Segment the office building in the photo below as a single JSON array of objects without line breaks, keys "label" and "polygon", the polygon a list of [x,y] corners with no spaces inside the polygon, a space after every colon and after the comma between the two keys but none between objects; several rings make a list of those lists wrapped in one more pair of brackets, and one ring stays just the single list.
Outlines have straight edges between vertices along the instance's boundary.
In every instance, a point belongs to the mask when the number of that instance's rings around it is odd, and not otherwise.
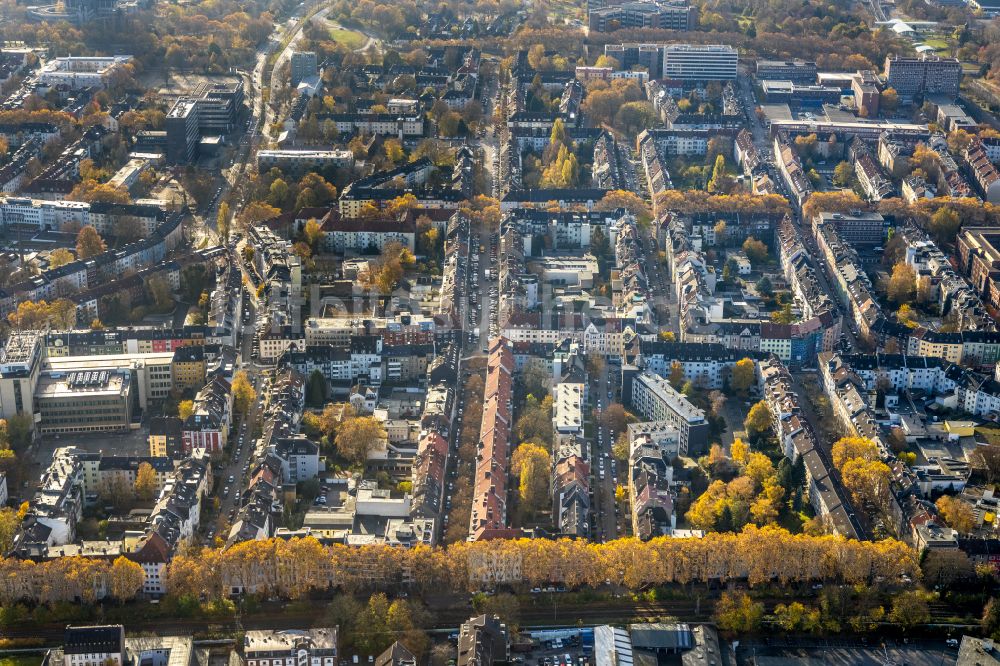
[{"label": "office building", "polygon": [[621,44],[609,44],[605,46],[604,54],[617,60],[622,70],[630,70],[636,67],[645,67],[650,79],[658,79],[662,77],[662,73],[664,44],[626,43]]},{"label": "office building", "polygon": [[962,65],[957,58],[944,58],[926,53],[916,57],[907,57],[892,55],[886,57],[884,75],[887,88],[893,88],[897,93],[901,101],[911,101],[916,97],[922,97],[928,95],[943,95],[953,99],[957,98],[962,77]]},{"label": "office building", "polygon": [[169,163],[186,163],[194,159],[202,136],[216,136],[230,134],[237,124],[243,107],[244,91],[242,79],[206,82],[176,101],[166,117],[166,158]]},{"label": "office building", "polygon": [[165,120],[166,142],[166,160],[171,163],[187,163],[192,161],[196,154],[199,137],[199,126],[197,101],[193,99],[180,99],[169,112]]},{"label": "office building", "polygon": [[290,58],[291,74],[291,85],[294,87],[304,80],[318,75],[318,60],[316,52],[302,51],[293,51]]},{"label": "office building", "polygon": [[795,84],[802,85],[812,85],[816,83],[817,77],[817,66],[815,62],[802,61],[766,60],[757,60],[755,74],[759,81],[769,80],[790,81]]},{"label": "office building", "polygon": [[739,54],[729,45],[709,45],[675,44],[664,48],[663,73],[664,78],[689,81],[736,80]]},{"label": "office building", "polygon": [[40,416],[39,429],[44,434],[98,432],[118,432],[127,431],[131,424],[136,402],[131,374],[120,370],[74,371],[65,376],[60,373],[46,373],[40,377],[35,394],[35,402]]}]

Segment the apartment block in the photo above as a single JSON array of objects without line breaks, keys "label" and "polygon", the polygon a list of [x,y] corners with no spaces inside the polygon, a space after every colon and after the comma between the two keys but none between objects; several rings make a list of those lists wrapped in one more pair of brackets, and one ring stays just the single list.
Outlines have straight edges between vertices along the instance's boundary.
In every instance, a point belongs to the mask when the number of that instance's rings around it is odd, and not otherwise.
[{"label": "apartment block", "polygon": [[691,404],[685,396],[672,387],[668,381],[662,377],[648,372],[643,372],[630,377],[630,406],[647,421],[663,421],[676,428],[679,434],[679,443],[681,455],[700,455],[707,451],[709,426],[704,411]]}]

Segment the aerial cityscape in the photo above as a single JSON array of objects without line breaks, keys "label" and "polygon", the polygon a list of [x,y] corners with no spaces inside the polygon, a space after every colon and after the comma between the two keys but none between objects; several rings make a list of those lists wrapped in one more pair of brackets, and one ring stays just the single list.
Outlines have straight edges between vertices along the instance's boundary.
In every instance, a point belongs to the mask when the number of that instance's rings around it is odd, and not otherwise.
[{"label": "aerial cityscape", "polygon": [[743,666],[1000,664],[1000,0],[585,0],[57,0],[0,0],[0,666]]}]

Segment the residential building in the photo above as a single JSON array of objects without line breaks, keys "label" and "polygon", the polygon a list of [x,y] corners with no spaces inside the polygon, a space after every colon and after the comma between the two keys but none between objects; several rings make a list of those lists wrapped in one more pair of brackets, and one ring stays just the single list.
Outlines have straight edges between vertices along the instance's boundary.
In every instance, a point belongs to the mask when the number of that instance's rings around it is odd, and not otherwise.
[{"label": "residential building", "polygon": [[510,660],[510,636],[506,625],[496,616],[481,615],[465,622],[459,627],[457,666],[490,666],[498,664],[507,664]]},{"label": "residential building", "polygon": [[63,643],[64,666],[127,666],[125,636],[123,625],[95,625],[93,626],[68,626],[64,632]]},{"label": "residential building", "polygon": [[246,631],[240,649],[243,666],[335,666],[339,664],[337,639],[338,632],[336,627],[316,627],[305,630],[254,630]]},{"label": "residential building", "polygon": [[630,395],[630,407],[648,421],[666,421],[679,431],[681,455],[697,456],[707,452],[709,427],[704,411],[693,405],[663,377],[647,372],[641,372],[625,380],[629,386],[623,386],[623,393]]},{"label": "residential building", "polygon": [[351,169],[354,164],[354,157],[352,152],[348,150],[262,150],[257,152],[257,160],[258,168],[262,173],[276,167],[286,173],[302,173],[306,171],[321,170],[332,168]]},{"label": "residential building", "polygon": [[886,56],[884,76],[887,88],[895,89],[901,100],[908,102],[915,98],[930,95],[941,95],[953,99],[957,98],[962,77],[962,66],[958,59],[941,57],[925,53],[918,56],[912,57],[893,55]]},{"label": "residential building", "polygon": [[106,86],[110,77],[133,59],[131,55],[116,55],[105,57],[84,57],[76,56],[58,57],[48,61],[43,65],[38,77],[38,82],[47,87],[66,86],[71,89],[77,90],[90,88],[99,89]]},{"label": "residential building", "polygon": [[634,0],[589,11],[589,27],[592,32],[611,32],[621,29],[639,28],[676,30],[683,31],[696,29],[698,20],[698,8],[681,1],[672,1]]},{"label": "residential building", "polygon": [[298,51],[292,51],[290,59],[290,69],[291,85],[294,87],[304,80],[318,75],[318,58],[316,52]]}]

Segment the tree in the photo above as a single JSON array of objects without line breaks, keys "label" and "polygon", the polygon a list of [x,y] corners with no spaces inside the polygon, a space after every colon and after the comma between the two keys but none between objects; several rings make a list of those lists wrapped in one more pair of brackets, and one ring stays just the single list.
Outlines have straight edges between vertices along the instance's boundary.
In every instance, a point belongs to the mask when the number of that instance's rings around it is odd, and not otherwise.
[{"label": "tree", "polygon": [[184,421],[193,414],[194,405],[192,400],[183,400],[178,405],[178,418]]},{"label": "tree", "polygon": [[958,129],[949,133],[947,137],[948,151],[957,156],[962,154],[970,145],[974,136],[964,129]]},{"label": "tree", "polygon": [[918,591],[904,591],[896,595],[893,599],[889,619],[904,628],[910,628],[919,624],[924,624],[930,621],[930,612],[928,604],[922,593]]},{"label": "tree", "polygon": [[82,228],[77,235],[76,248],[77,257],[82,260],[87,259],[100,254],[106,251],[107,247],[104,241],[93,226],[87,225]]},{"label": "tree", "polygon": [[58,248],[52,251],[49,256],[49,264],[50,268],[57,268],[72,262],[75,258],[71,252],[64,248]]},{"label": "tree", "polygon": [[957,549],[928,549],[921,566],[924,582],[930,586],[939,586],[943,588],[952,588],[956,583],[971,581],[976,577],[976,569],[967,554]]},{"label": "tree", "polygon": [[67,196],[68,200],[80,201],[91,203],[104,203],[125,204],[129,203],[129,194],[124,188],[113,186],[107,183],[100,183],[92,179],[83,179],[75,186]]},{"label": "tree", "polygon": [[840,187],[851,187],[854,181],[855,175],[854,167],[850,162],[842,161],[834,168],[833,183]]},{"label": "tree", "polygon": [[882,503],[888,490],[891,477],[891,471],[889,467],[879,460],[872,461],[856,458],[845,462],[840,470],[844,487],[850,491],[854,499],[863,503],[869,502],[878,505]]},{"label": "tree", "polygon": [[513,473],[519,475],[519,496],[523,510],[527,513],[533,513],[543,508],[547,503],[549,496],[550,458],[549,453],[542,447],[532,443],[523,443],[515,449],[511,462],[511,469]]},{"label": "tree", "polygon": [[951,208],[941,207],[931,215],[929,224],[930,230],[939,244],[949,244],[953,242],[958,231],[961,225],[961,219],[958,213]]},{"label": "tree", "polygon": [[894,267],[887,286],[887,291],[886,295],[889,300],[898,304],[908,303],[912,303],[916,293],[916,276],[914,271],[910,266],[903,262],[898,262]]},{"label": "tree", "polygon": [[896,313],[897,319],[900,323],[912,328],[914,328],[918,325],[914,319],[914,312],[912,307],[908,303],[903,303],[898,309]]},{"label": "tree", "polygon": [[238,218],[241,226],[251,226],[278,217],[281,213],[280,209],[260,201],[255,201],[248,204],[240,214]]},{"label": "tree", "polygon": [[635,421],[635,417],[631,414],[619,403],[615,402],[608,405],[601,414],[601,421],[611,430],[616,433],[624,432],[628,424]]},{"label": "tree", "polygon": [[[652,214],[649,204],[638,195],[630,191],[624,190],[611,190],[595,205],[595,209],[603,211],[612,211],[620,208],[624,208],[630,213],[638,218],[650,218]],[[600,229],[600,227],[596,227],[595,230]]]},{"label": "tree", "polygon": [[174,305],[174,301],[169,282],[163,277],[158,275],[154,275],[146,281],[145,287],[148,294],[154,305],[157,312],[167,312],[173,309]]},{"label": "tree", "polygon": [[363,464],[370,453],[378,447],[386,438],[386,432],[381,423],[373,417],[353,417],[345,419],[338,425],[334,442],[338,453],[353,464]]},{"label": "tree", "polygon": [[137,497],[144,501],[148,501],[154,498],[157,490],[157,479],[155,471],[151,465],[147,462],[141,462],[137,470],[134,485],[134,490]]},{"label": "tree", "polygon": [[724,155],[720,154],[716,156],[711,178],[708,183],[707,188],[710,193],[717,193],[728,194],[735,184],[732,178],[727,174],[726,167],[726,161]]},{"label": "tree", "polygon": [[984,608],[981,620],[980,625],[984,633],[995,639],[1000,637],[1000,602],[994,597],[990,597]]},{"label": "tree", "polygon": [[755,238],[751,237],[744,241],[742,248],[750,261],[755,265],[767,259],[768,255],[768,250],[766,245],[761,241]]},{"label": "tree", "polygon": [[735,438],[731,446],[731,456],[733,460],[741,464],[745,464],[749,461],[750,447],[739,438]]},{"label": "tree", "polygon": [[678,360],[672,361],[668,377],[669,382],[673,388],[678,389],[683,385],[684,379],[684,367]]},{"label": "tree", "polygon": [[18,511],[12,508],[4,507],[0,509],[0,552],[9,553],[13,546],[13,540],[21,521],[18,515]]},{"label": "tree", "polygon": [[756,378],[756,364],[751,358],[743,358],[734,364],[730,381],[730,387],[738,394],[745,394],[753,384]]},{"label": "tree", "polygon": [[322,407],[326,400],[326,390],[327,392],[326,380],[320,371],[317,369],[310,374],[306,390],[306,401],[313,407]]},{"label": "tree", "polygon": [[394,165],[399,164],[405,157],[405,155],[403,147],[399,140],[390,138],[383,143],[383,147],[387,161]]},{"label": "tree", "polygon": [[228,242],[230,229],[230,208],[228,202],[223,201],[219,206],[217,214],[217,229],[224,242]]},{"label": "tree", "polygon": [[948,526],[954,529],[960,534],[967,534],[973,530],[975,526],[975,522],[974,513],[970,505],[960,499],[945,495],[937,499],[936,506],[941,517],[946,522]]},{"label": "tree", "polygon": [[770,316],[771,322],[777,324],[789,324],[793,323],[795,318],[792,310],[792,306],[790,302],[786,302],[781,305],[781,308],[772,312]]},{"label": "tree", "polygon": [[256,393],[245,371],[241,370],[235,374],[232,384],[233,405],[236,412],[242,416],[245,416],[256,397]]},{"label": "tree", "polygon": [[892,113],[897,110],[899,103],[899,97],[897,92],[893,87],[888,87],[880,93],[880,98],[879,107],[888,113]]},{"label": "tree", "polygon": [[769,278],[765,275],[760,278],[755,285],[755,288],[760,295],[767,298],[773,295],[773,285]]},{"label": "tree", "polygon": [[310,218],[305,224],[303,228],[303,237],[306,243],[315,251],[317,248],[324,235],[320,223],[314,218]]},{"label": "tree", "polygon": [[628,433],[622,432],[618,437],[613,445],[612,444],[611,454],[614,459],[623,462],[627,462],[629,457],[629,450],[630,446]]},{"label": "tree", "polygon": [[140,590],[145,580],[145,573],[139,564],[123,556],[119,556],[112,564],[109,578],[111,596],[122,603],[133,599]]},{"label": "tree", "polygon": [[862,437],[843,437],[834,443],[831,452],[831,457],[834,467],[840,469],[850,460],[859,458],[868,461],[875,461],[879,459],[878,449],[876,443],[870,439]]},{"label": "tree", "polygon": [[744,422],[744,426],[751,436],[756,436],[768,430],[771,426],[771,413],[766,401],[762,400],[752,406]]},{"label": "tree", "polygon": [[754,602],[748,594],[729,591],[724,591],[716,606],[715,617],[719,627],[725,631],[736,633],[749,633],[758,630],[764,617],[764,605],[758,602]]}]

